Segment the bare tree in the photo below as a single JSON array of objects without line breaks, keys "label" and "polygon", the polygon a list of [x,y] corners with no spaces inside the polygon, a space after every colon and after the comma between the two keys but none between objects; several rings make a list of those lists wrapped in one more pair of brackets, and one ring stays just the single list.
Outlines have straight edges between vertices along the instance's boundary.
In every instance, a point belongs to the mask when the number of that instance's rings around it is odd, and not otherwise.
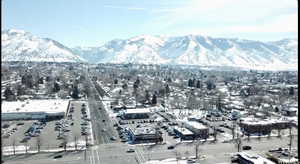
[{"label": "bare tree", "polygon": [[13,152],[14,156],[16,153],[16,139],[14,138],[12,142]]},{"label": "bare tree", "polygon": [[237,138],[235,140],[235,144],[237,148],[238,152],[240,152],[242,144],[242,139],[241,139],[239,134],[237,134]]},{"label": "bare tree", "polygon": [[26,139],[25,144],[25,152],[27,155],[28,149],[28,141]]},{"label": "bare tree", "polygon": [[76,135],[74,135],[74,143],[75,149],[77,152],[78,140],[77,142],[78,138],[77,140],[78,136]]},{"label": "bare tree", "polygon": [[276,136],[280,138],[281,136],[281,128],[279,127],[277,128],[278,132],[278,136]]},{"label": "bare tree", "polygon": [[214,140],[216,143],[217,139],[217,134],[218,132],[215,126],[213,130],[215,130],[213,132]]},{"label": "bare tree", "polygon": [[62,142],[64,149],[65,153],[67,150],[67,145],[68,141],[66,137],[63,138],[63,144]]},{"label": "bare tree", "polygon": [[39,154],[41,146],[42,145],[42,141],[40,136],[39,135],[36,139],[36,143],[38,151]]},{"label": "bare tree", "polygon": [[177,164],[179,164],[179,160],[181,159],[181,154],[177,151],[175,151],[175,153]]},{"label": "bare tree", "polygon": [[236,138],[235,137],[235,133],[236,123],[235,121],[232,121],[232,126],[231,130],[232,134],[232,139]]},{"label": "bare tree", "polygon": [[195,155],[197,160],[199,156],[198,157],[200,150],[199,148],[201,141],[197,140],[195,147]]}]

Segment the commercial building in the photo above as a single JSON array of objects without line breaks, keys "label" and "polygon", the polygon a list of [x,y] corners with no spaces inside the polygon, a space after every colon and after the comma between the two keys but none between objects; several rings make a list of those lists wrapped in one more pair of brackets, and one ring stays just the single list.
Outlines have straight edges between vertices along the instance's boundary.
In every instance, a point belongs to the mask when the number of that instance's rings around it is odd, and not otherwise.
[{"label": "commercial building", "polygon": [[267,119],[261,120],[253,118],[242,118],[239,124],[242,132],[247,135],[250,134],[265,135],[269,134],[273,130],[281,129],[285,129],[291,126],[291,122],[287,120],[281,120],[283,119],[275,120],[265,120]]},{"label": "commercial building", "polygon": [[183,122],[183,123],[186,128],[194,133],[195,138],[200,138],[205,139],[209,137],[209,128],[198,122],[194,121],[187,121]]},{"label": "commercial building", "polygon": [[122,110],[120,115],[122,119],[148,119],[152,113],[151,112],[149,108],[137,108],[135,109],[128,109],[123,111]]},{"label": "commercial building", "polygon": [[2,108],[1,113],[1,119],[6,121],[11,120],[51,120],[60,119],[64,117],[66,113],[69,104],[69,100],[28,100],[26,101],[11,101],[7,102],[7,101],[2,102],[1,107]]},{"label": "commercial building", "polygon": [[133,143],[151,143],[156,142],[154,143],[162,142],[163,140],[161,133],[153,127],[149,126],[144,126],[146,127],[133,128],[129,128],[128,132],[129,138],[132,144]]},{"label": "commercial building", "polygon": [[299,162],[298,157],[298,153],[297,151],[293,151],[291,152],[287,149],[280,151],[275,151],[266,153],[267,157],[272,160],[279,164],[298,164]]},{"label": "commercial building", "polygon": [[182,139],[183,140],[191,140],[195,138],[194,133],[186,128],[182,128],[182,127],[175,126],[173,130],[174,130],[175,134],[176,135]]},{"label": "commercial building", "polygon": [[285,108],[283,109],[282,110],[282,114],[285,116],[292,117],[297,116],[297,113],[298,109],[296,108]]}]

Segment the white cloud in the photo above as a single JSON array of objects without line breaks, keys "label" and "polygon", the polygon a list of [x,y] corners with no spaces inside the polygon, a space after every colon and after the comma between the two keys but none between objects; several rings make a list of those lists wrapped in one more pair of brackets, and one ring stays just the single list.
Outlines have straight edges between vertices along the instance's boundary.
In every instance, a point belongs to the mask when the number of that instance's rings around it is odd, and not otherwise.
[{"label": "white cloud", "polygon": [[219,31],[226,32],[224,31],[249,32],[297,32],[297,19],[298,15],[297,10],[298,4],[298,0],[191,0],[181,7],[156,9],[151,12],[157,15],[153,20],[149,21],[147,25],[148,27],[152,25],[159,28],[159,30],[164,30],[181,25],[192,26],[196,24],[206,30],[211,31]]}]

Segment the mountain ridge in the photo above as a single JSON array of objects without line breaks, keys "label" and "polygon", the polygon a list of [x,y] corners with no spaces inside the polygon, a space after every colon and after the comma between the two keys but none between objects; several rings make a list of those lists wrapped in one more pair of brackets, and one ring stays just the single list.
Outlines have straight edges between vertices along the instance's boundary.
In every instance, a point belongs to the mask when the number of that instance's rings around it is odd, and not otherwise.
[{"label": "mountain ridge", "polygon": [[[39,38],[35,36],[29,37],[39,41],[39,43],[44,41],[53,43],[57,47],[69,53],[62,53],[60,57],[67,56],[66,61],[70,60],[70,53],[74,59],[73,62],[75,62],[104,63],[109,63],[124,64],[128,63],[139,64],[158,64],[181,65],[208,66],[234,66],[254,69],[257,68],[264,68],[268,69],[274,67],[281,69],[297,69],[298,55],[298,38],[286,38],[276,41],[270,41],[266,42],[243,39],[235,38],[228,38],[214,37],[191,34],[191,35],[176,36],[144,35],[135,36],[128,39],[114,39],[96,47],[78,47],[70,48],[54,40],[47,38]],[[32,35],[24,31],[12,30],[11,33],[22,36]],[[18,51],[18,47],[14,44],[25,44],[17,42],[5,43],[5,45],[13,44]],[[2,60],[10,59],[7,55],[3,57],[3,49],[2,51]],[[3,30],[2,32],[2,43],[11,41],[3,39]],[[43,53],[49,49],[45,48],[38,52]],[[26,47],[30,50],[36,48],[34,47]],[[2,45],[2,49],[7,47]],[[34,57],[39,54],[35,54]]]}]

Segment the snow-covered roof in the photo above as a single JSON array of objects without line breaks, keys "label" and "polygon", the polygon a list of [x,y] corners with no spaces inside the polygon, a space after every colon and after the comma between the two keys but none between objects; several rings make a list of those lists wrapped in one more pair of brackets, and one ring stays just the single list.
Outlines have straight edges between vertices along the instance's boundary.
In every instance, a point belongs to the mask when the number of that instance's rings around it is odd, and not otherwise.
[{"label": "snow-covered roof", "polygon": [[207,127],[200,123],[195,121],[185,121],[186,124],[195,128],[196,129],[207,129]]},{"label": "snow-covered roof", "polygon": [[147,127],[131,128],[130,128],[133,134],[136,135],[151,135],[156,134],[156,130],[152,127],[151,126],[147,126]]},{"label": "snow-covered roof", "polygon": [[151,112],[149,108],[137,108],[135,109],[127,109],[125,112],[125,114],[129,114],[142,113],[150,113]]},{"label": "snow-covered roof", "polygon": [[174,129],[175,129],[184,135],[193,135],[193,132],[192,132],[186,128],[181,128],[177,126],[175,126]]},{"label": "snow-covered roof", "polygon": [[69,102],[69,100],[66,100],[57,99],[53,100],[37,100],[17,101],[11,101],[7,102],[7,101],[2,102],[1,107],[2,109],[1,113],[10,113],[29,112],[42,112],[51,113],[66,112]]},{"label": "snow-covered roof", "polygon": [[248,118],[242,118],[241,121],[243,124],[259,125],[265,125],[269,124],[280,123],[289,122],[289,120],[285,119],[269,119],[259,120],[261,119],[246,117]]},{"label": "snow-covered roof", "polygon": [[239,152],[238,155],[239,155],[243,158],[249,161],[251,161],[256,164],[275,164],[275,163],[267,159],[255,154],[254,156],[254,154],[250,154],[245,152]]}]

